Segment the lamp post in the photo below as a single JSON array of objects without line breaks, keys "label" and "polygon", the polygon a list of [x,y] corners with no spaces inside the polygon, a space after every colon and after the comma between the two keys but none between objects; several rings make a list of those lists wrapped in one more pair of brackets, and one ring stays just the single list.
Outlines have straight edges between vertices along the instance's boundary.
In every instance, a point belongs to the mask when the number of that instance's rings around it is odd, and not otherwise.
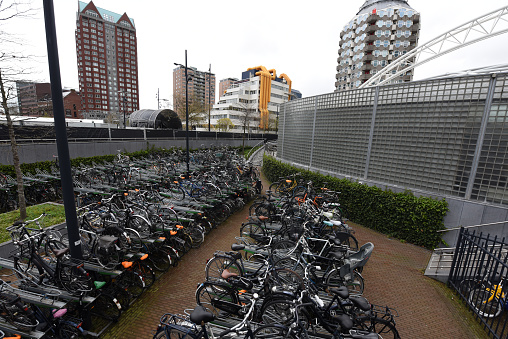
[{"label": "lamp post", "polygon": [[181,64],[175,63],[174,64],[185,68],[185,79],[186,85],[185,83],[186,89],[185,93],[186,107],[186,156],[187,170],[187,174],[188,176],[190,172],[189,167],[189,158],[190,160],[189,153],[189,129],[188,124],[189,126],[188,97],[188,83],[190,79],[188,76],[187,57],[187,50],[185,50],[185,66]]},{"label": "lamp post", "polygon": [[211,129],[211,121],[210,123],[211,117],[211,110],[210,112],[211,106],[210,108],[211,102],[211,87],[210,83],[211,79],[211,64],[209,65],[208,80],[209,89],[208,100],[208,119],[208,130],[210,133]]}]

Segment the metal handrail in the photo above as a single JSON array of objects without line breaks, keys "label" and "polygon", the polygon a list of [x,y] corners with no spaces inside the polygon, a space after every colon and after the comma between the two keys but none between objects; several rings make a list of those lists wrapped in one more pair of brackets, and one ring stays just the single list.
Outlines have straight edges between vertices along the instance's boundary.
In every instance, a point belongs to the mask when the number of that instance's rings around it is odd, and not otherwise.
[{"label": "metal handrail", "polygon": [[508,219],[507,221],[496,222],[492,223],[482,224],[467,226],[463,226],[452,228],[447,229],[443,230],[438,230],[437,232],[441,233],[442,232],[446,232],[454,230],[459,230],[463,227],[464,228],[471,228],[478,227],[489,226],[499,224],[503,224],[508,223]]}]

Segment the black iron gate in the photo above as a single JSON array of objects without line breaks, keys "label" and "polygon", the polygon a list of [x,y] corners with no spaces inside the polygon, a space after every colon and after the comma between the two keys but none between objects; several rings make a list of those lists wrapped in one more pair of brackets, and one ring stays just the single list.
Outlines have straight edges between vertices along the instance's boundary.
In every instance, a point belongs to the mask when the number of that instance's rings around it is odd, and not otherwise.
[{"label": "black iron gate", "polygon": [[492,237],[487,234],[471,232],[461,227],[449,276],[449,285],[458,292],[461,297],[475,314],[477,319],[482,323],[484,328],[495,338],[506,338],[508,335],[506,327],[508,319],[507,305],[508,289],[508,245],[504,238]]}]

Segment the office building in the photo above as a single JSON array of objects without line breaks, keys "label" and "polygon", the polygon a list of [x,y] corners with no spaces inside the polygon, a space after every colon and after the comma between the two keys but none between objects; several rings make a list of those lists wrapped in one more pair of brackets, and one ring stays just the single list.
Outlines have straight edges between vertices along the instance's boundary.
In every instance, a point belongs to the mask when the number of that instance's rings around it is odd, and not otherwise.
[{"label": "office building", "polygon": [[237,82],[238,82],[239,79],[235,78],[227,78],[219,81],[219,96],[220,96],[224,95],[227,89],[232,85]]},{"label": "office building", "polygon": [[[418,42],[420,26],[420,14],[409,6],[408,1],[404,0],[367,0],[353,19],[345,25],[340,34],[339,52],[335,86],[336,91],[354,89],[358,87],[381,69],[417,46]],[[391,82],[393,83],[407,82],[413,79],[413,70],[402,74],[400,78]]]},{"label": "office building", "polygon": [[136,30],[133,19],[125,13],[121,15],[95,6],[93,2],[86,3],[79,1],[76,23],[76,47],[78,66],[79,83],[83,109],[86,118],[103,119],[112,114],[122,118],[118,119],[123,122],[123,116],[139,109],[137,46]]},{"label": "office building", "polygon": [[[215,90],[216,78],[214,73],[200,71],[193,67],[188,67],[187,73],[190,78],[188,85],[188,98],[189,104],[202,109],[203,112],[208,112],[208,107],[213,105],[215,102]],[[179,66],[173,70],[173,104],[174,110],[179,114],[181,119],[185,121],[185,92],[186,88],[185,77],[185,67]]]},{"label": "office building", "polygon": [[[16,82],[17,93],[19,113],[20,115],[36,117],[53,117],[53,108],[51,87],[50,83]],[[73,89],[66,89],[64,88],[62,93],[64,106],[65,117],[82,119],[81,98],[79,94]]]},{"label": "office building", "polygon": [[300,98],[302,93],[291,89],[291,80],[287,75],[281,74],[278,78],[274,69],[268,70],[262,66],[251,68],[242,73],[242,79],[235,81],[231,78],[222,80],[221,85],[230,82],[228,87],[220,97],[219,101],[213,108],[211,115],[211,124],[217,127],[217,123],[222,119],[230,119],[234,126],[234,130],[241,131],[245,128],[246,131],[258,130],[266,131],[271,130],[277,130],[279,110],[279,105],[290,100],[293,94]]}]

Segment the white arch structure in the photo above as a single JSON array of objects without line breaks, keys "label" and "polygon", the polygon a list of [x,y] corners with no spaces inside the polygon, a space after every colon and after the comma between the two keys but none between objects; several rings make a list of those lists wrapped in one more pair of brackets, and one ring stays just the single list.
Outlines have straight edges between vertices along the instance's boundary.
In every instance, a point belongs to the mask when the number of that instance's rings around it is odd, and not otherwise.
[{"label": "white arch structure", "polygon": [[382,69],[367,81],[359,86],[359,88],[382,85],[386,84],[403,74],[425,63],[458,49],[486,39],[492,37],[508,32],[508,21],[508,5],[499,9],[472,20],[447,32],[416,48],[410,51]]}]

